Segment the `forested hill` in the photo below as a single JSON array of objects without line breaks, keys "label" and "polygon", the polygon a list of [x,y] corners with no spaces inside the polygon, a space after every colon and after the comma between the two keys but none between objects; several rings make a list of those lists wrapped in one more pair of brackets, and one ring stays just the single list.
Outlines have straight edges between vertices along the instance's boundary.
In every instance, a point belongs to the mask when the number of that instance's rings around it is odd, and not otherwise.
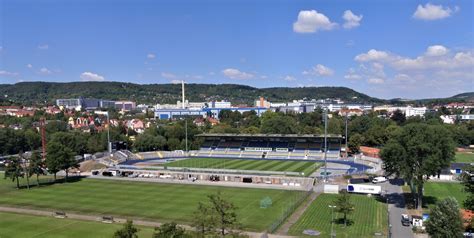
[{"label": "forested hill", "polygon": [[[181,84],[153,84],[143,85],[130,83],[112,82],[79,82],[63,83],[41,82],[23,82],[11,85],[7,84],[0,85],[0,95],[5,99],[4,95],[8,95],[7,100],[16,104],[33,105],[38,105],[46,103],[52,103],[59,98],[69,98],[86,97],[107,99],[114,100],[132,100],[138,103],[145,103],[149,104],[160,103],[176,103],[177,100],[181,100]],[[245,103],[252,105],[254,100],[261,96],[273,102],[282,102],[305,98],[312,99],[339,98],[348,102],[361,102],[380,103],[384,100],[377,99],[344,87],[317,87],[287,88],[281,87],[261,89],[243,85],[227,84],[185,84],[186,98],[190,101],[228,100],[235,104]]]}]

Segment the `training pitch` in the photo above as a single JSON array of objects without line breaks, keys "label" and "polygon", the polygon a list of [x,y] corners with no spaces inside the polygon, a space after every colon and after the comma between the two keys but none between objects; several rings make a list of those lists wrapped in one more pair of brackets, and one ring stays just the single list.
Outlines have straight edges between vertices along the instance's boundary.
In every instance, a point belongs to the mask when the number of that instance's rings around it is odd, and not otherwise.
[{"label": "training pitch", "polygon": [[[386,235],[387,229],[387,207],[384,203],[377,201],[375,197],[368,197],[364,195],[351,195],[351,202],[354,204],[355,208],[354,212],[347,217],[352,221],[352,224],[345,227],[342,221],[343,214],[334,213],[334,230],[336,233],[336,237],[374,237],[374,233],[381,233]],[[319,237],[330,237],[331,231],[331,218],[332,214],[329,205],[333,205],[334,201],[337,199],[337,195],[329,194],[321,194],[310,206],[299,219],[290,229],[289,234],[297,236],[303,236],[303,231],[307,229],[316,230],[322,233]]]},{"label": "training pitch", "polygon": [[[49,238],[84,238],[82,237],[93,238],[112,237],[115,231],[122,228],[123,224],[107,224],[89,221],[83,221],[68,219],[59,219],[51,217],[44,217],[29,215],[10,213],[0,212],[0,237],[3,238],[26,237]],[[138,237],[152,237],[153,228],[149,227],[139,227]]]},{"label": "training pitch", "polygon": [[276,160],[262,159],[258,160],[252,159],[241,159],[207,158],[192,158],[190,159],[185,159],[166,163],[165,166],[170,167],[199,168],[223,169],[242,170],[270,171],[287,172],[293,172],[304,173],[305,177],[310,175],[321,166],[321,163],[306,161],[292,161]]},{"label": "training pitch", "polygon": [[[192,222],[193,212],[197,210],[198,201],[207,201],[207,195],[214,194],[220,191],[224,198],[234,203],[237,208],[238,218],[242,224],[244,229],[258,231],[264,231],[271,224],[281,216],[285,208],[295,203],[305,192],[267,189],[234,188],[214,186],[169,184],[143,182],[89,179],[83,179],[75,182],[47,185],[37,188],[16,190],[14,183],[9,180],[0,179],[0,205],[5,206],[13,206],[62,211],[98,215],[112,215],[130,218],[152,219],[161,222],[169,222],[173,221],[179,224],[188,224]],[[260,201],[267,196],[271,198],[273,203],[269,208],[260,208]]]}]

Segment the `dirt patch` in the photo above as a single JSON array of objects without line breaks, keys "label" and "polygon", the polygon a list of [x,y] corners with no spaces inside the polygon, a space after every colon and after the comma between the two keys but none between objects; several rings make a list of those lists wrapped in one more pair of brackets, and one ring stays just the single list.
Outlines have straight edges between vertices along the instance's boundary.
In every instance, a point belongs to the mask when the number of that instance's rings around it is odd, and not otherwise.
[{"label": "dirt patch", "polygon": [[82,172],[90,172],[92,170],[97,170],[106,168],[106,165],[102,164],[92,160],[90,160],[80,163],[80,168],[78,169]]}]

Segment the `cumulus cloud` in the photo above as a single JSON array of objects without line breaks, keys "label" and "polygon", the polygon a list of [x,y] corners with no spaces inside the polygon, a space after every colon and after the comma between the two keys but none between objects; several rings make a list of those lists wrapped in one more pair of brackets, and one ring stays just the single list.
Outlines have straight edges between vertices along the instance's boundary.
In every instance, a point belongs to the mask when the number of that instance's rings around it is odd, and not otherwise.
[{"label": "cumulus cloud", "polygon": [[31,69],[32,68],[33,68],[32,64],[27,64],[26,67]]},{"label": "cumulus cloud", "polygon": [[231,79],[234,79],[245,80],[254,78],[254,75],[250,73],[243,72],[237,69],[233,68],[229,68],[222,70],[223,75]]},{"label": "cumulus cloud", "polygon": [[152,59],[156,58],[156,55],[152,53],[148,53],[147,56],[148,59]]},{"label": "cumulus cloud", "polygon": [[432,45],[434,46],[429,46],[426,51],[425,55],[430,56],[439,56],[446,55],[448,53],[448,49],[445,47],[441,45]]},{"label": "cumulus cloud", "polygon": [[104,77],[95,73],[89,72],[83,72],[80,76],[81,80],[84,81],[104,81],[105,79]]},{"label": "cumulus cloud", "polygon": [[[354,59],[359,65],[357,69],[351,68],[344,78],[347,79],[363,79],[380,91],[397,97],[411,93],[417,98],[424,97],[434,97],[449,96],[460,91],[465,91],[472,87],[472,80],[474,77],[474,49],[467,49],[461,50],[451,49],[442,45],[433,45],[428,47],[416,57],[409,57],[389,52],[372,49],[365,53],[357,55]],[[384,84],[383,88],[376,85]],[[382,96],[386,98],[386,95],[379,95]]]},{"label": "cumulus cloud", "polygon": [[314,33],[321,30],[330,30],[334,29],[337,25],[337,23],[331,22],[329,18],[323,14],[319,13],[315,10],[301,10],[298,15],[297,21],[293,23],[293,31],[297,33]]},{"label": "cumulus cloud", "polygon": [[295,77],[290,75],[286,75],[283,79],[286,81],[296,81],[296,78]]},{"label": "cumulus cloud", "polygon": [[423,6],[424,5],[418,5],[417,9],[413,15],[414,18],[428,21],[433,20],[443,19],[451,16],[451,15],[459,10],[459,6],[455,6],[453,10],[449,7],[444,7],[441,5],[434,5],[430,3],[428,3]]},{"label": "cumulus cloud", "polygon": [[349,29],[357,27],[360,25],[360,21],[362,20],[363,16],[364,15],[356,15],[350,10],[346,10],[343,15],[342,17],[345,21],[343,25],[344,28]]},{"label": "cumulus cloud", "polygon": [[390,57],[388,52],[375,50],[376,49],[372,49],[367,52],[368,53],[363,53],[356,56],[355,59],[357,61],[362,62],[375,61],[379,61],[389,59],[389,57]]},{"label": "cumulus cloud", "polygon": [[47,75],[52,74],[52,71],[45,67],[43,67],[37,72],[40,74]]},{"label": "cumulus cloud", "polygon": [[326,66],[319,64],[316,65],[311,68],[311,69],[303,71],[302,74],[304,75],[323,76],[331,76],[334,74],[334,70]]},{"label": "cumulus cloud", "polygon": [[181,84],[182,81],[181,80],[173,79],[175,80],[171,80],[170,83],[173,84]]},{"label": "cumulus cloud", "polygon": [[40,44],[39,46],[38,44],[38,49],[42,50],[46,50],[49,49],[49,45],[47,44]]},{"label": "cumulus cloud", "polygon": [[11,72],[4,70],[0,70],[0,76],[9,77],[15,77],[19,75],[19,74],[15,72]]}]

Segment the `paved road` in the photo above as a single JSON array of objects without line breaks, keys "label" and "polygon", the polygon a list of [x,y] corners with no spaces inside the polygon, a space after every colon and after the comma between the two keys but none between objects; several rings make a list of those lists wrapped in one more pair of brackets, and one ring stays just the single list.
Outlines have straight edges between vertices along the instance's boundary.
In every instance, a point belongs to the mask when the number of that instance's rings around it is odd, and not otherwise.
[{"label": "paved road", "polygon": [[389,219],[391,226],[391,232],[392,238],[413,238],[413,233],[410,226],[403,226],[401,223],[401,214],[406,213],[405,203],[402,189],[403,181],[399,179],[394,179],[383,184],[383,189],[388,191],[389,205]]}]

